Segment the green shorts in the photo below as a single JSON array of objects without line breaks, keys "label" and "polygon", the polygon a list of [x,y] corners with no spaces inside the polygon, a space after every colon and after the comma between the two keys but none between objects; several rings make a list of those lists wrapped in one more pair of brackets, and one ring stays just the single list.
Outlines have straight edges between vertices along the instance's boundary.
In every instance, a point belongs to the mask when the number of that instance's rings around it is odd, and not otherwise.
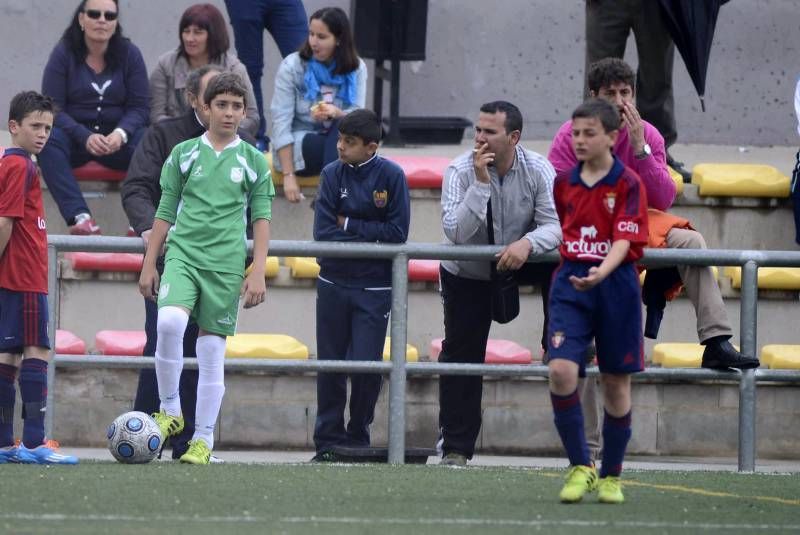
[{"label": "green shorts", "polygon": [[169,259],[165,265],[164,273],[161,278],[158,299],[159,308],[166,306],[179,306],[188,309],[200,328],[210,333],[225,336],[235,335],[237,323],[241,288],[244,275],[198,269],[178,259]]}]

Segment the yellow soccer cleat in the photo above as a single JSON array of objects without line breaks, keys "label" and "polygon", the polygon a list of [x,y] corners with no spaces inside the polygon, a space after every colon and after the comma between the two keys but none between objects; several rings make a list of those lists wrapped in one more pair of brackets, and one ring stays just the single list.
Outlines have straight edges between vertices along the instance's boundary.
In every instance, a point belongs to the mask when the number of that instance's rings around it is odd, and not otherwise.
[{"label": "yellow soccer cleat", "polygon": [[613,504],[619,504],[624,503],[624,496],[622,492],[620,477],[615,476],[607,476],[600,479],[597,485],[598,495],[598,500],[600,503]]},{"label": "yellow soccer cleat", "polygon": [[180,462],[198,465],[205,465],[210,464],[211,450],[208,446],[205,441],[201,439],[189,441],[189,447],[186,453],[180,457]]},{"label": "yellow soccer cleat", "polygon": [[158,426],[162,436],[162,443],[166,442],[169,437],[178,435],[184,428],[185,423],[183,416],[173,416],[169,415],[162,409],[159,413],[152,413],[152,417]]},{"label": "yellow soccer cleat", "polygon": [[594,490],[597,483],[597,470],[592,466],[577,465],[570,468],[567,474],[566,481],[559,495],[560,500],[565,503],[575,503],[580,501],[586,493]]}]

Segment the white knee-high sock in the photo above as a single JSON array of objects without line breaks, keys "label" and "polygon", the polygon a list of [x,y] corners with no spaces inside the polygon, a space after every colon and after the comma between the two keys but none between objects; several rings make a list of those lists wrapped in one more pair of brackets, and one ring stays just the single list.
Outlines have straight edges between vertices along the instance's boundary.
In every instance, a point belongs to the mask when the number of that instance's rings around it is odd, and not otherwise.
[{"label": "white knee-high sock", "polygon": [[202,439],[212,448],[214,444],[214,431],[225,390],[224,381],[224,370],[225,338],[214,335],[198,336],[196,350],[199,370],[195,424],[195,429],[193,440]]},{"label": "white knee-high sock", "polygon": [[189,318],[188,313],[179,307],[171,306],[166,306],[159,309],[157,327],[157,341],[155,355],[155,365],[160,401],[160,407],[168,414],[174,416],[181,416],[181,411],[179,388],[179,382],[183,365],[183,337]]}]

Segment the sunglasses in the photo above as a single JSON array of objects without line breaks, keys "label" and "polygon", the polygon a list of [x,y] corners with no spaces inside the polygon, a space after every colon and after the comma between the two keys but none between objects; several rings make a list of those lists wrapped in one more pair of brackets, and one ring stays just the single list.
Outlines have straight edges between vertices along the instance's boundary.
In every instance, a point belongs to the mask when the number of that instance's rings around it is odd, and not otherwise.
[{"label": "sunglasses", "polygon": [[113,21],[117,19],[119,13],[112,11],[102,11],[94,9],[83,10],[84,12],[89,18],[94,20],[98,20],[103,16],[105,21]]}]

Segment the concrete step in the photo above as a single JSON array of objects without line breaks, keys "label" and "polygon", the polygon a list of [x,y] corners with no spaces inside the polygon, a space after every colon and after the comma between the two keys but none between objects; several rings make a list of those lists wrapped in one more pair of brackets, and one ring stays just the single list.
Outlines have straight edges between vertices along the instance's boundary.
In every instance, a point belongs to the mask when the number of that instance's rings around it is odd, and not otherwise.
[{"label": "concrete step", "polygon": [[[737,452],[738,383],[677,384],[634,381],[632,392],[635,422],[628,452],[632,455],[735,456]],[[226,371],[226,393],[217,427],[216,447],[220,448],[275,449],[313,449],[313,432],[316,415],[315,374],[279,374]],[[518,455],[559,455],[562,450],[552,419],[547,382],[542,378],[485,378],[483,387],[482,426],[476,445],[478,452]],[[58,371],[54,387],[54,437],[68,447],[105,446],[105,427],[118,415],[132,409],[138,374],[136,370],[72,368]],[[759,459],[796,459],[800,430],[800,412],[796,403],[800,386],[759,384],[756,419],[758,423],[757,452]],[[407,380],[405,442],[410,446],[433,447],[438,435],[438,377],[412,377]],[[377,406],[371,432],[373,445],[386,445],[388,438],[388,385],[384,384]]]},{"label": "concrete step", "polygon": [[[710,248],[780,250],[793,249],[794,220],[790,202],[786,199],[756,198],[710,198],[697,196],[697,186],[687,185],[671,211],[690,220],[695,228],[703,234]],[[311,188],[305,188],[306,199],[299,204],[288,203],[280,193],[273,203],[272,239],[293,240],[312,240],[314,211],[309,206],[317,191]],[[125,235],[128,228],[127,218],[122,208],[118,185],[103,183],[83,183],[90,209],[106,235]],[[442,241],[440,190],[415,190],[411,190],[411,210],[410,241],[438,243]],[[49,194],[45,192],[45,209],[48,216],[48,233],[53,234],[65,234],[68,229]]]},{"label": "concrete step", "polygon": [[[60,328],[68,329],[86,341],[89,348],[94,348],[94,334],[102,329],[141,330],[144,324],[144,304],[137,287],[138,275],[131,273],[75,273],[63,268],[61,280]],[[268,281],[267,301],[262,306],[239,312],[239,332],[274,333],[293,336],[308,346],[312,355],[316,353],[315,320],[315,281],[292,279],[286,266],[281,266],[278,277]],[[416,347],[423,358],[427,356],[430,340],[443,336],[443,313],[436,283],[409,283],[408,320],[408,342]],[[797,342],[794,331],[786,325],[785,318],[795,314],[798,291],[760,291],[758,333],[759,347],[765,344],[788,344]],[[543,321],[541,297],[538,289],[523,288],[521,294],[521,312],[518,318],[506,325],[493,324],[490,337],[512,339],[532,351],[535,359],[540,355],[541,330]],[[657,342],[697,342],[694,311],[688,299],[680,297],[668,304]],[[730,287],[729,279],[721,278],[720,283],[729,317],[735,333],[739,333],[740,293]],[[654,341],[646,339],[645,354],[650,355]],[[738,334],[733,341],[738,342]]]}]

